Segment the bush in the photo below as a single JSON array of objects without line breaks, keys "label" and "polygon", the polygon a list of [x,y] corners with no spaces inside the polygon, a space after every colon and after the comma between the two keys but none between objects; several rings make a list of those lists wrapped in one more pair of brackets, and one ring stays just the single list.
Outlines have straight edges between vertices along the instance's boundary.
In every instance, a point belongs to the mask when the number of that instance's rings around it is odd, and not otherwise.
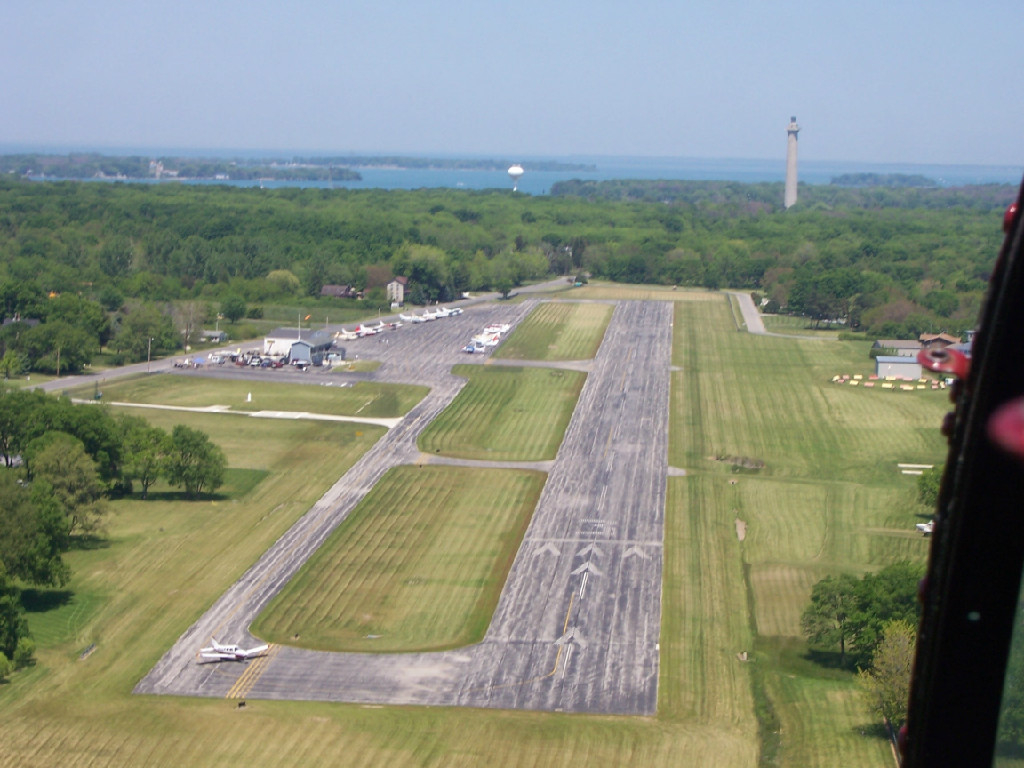
[{"label": "bush", "polygon": [[0,681],[2,681],[13,672],[14,666],[11,661],[9,661],[4,653],[0,651]]},{"label": "bush", "polygon": [[21,637],[18,641],[13,657],[13,663],[16,668],[22,668],[30,665],[34,663],[34,655],[36,648],[35,642],[30,637]]},{"label": "bush", "polygon": [[234,340],[241,340],[254,338],[260,335],[258,331],[254,325],[247,323],[242,323],[228,329],[229,339]]},{"label": "bush", "polygon": [[262,319],[264,315],[263,312],[263,307],[260,305],[256,305],[249,307],[246,313],[246,317],[250,319]]}]

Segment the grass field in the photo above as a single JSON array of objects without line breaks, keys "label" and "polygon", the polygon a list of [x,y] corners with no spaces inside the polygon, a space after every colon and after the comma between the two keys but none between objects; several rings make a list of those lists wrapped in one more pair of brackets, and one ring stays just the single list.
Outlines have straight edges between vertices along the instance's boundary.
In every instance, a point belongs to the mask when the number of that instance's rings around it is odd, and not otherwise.
[{"label": "grass field", "polygon": [[[682,369],[673,375],[670,463],[688,469],[689,499],[689,515],[715,518],[718,527],[701,547],[701,556],[712,550],[713,537],[730,539],[737,552],[734,567],[714,563],[700,572],[732,573],[735,613],[744,606],[752,633],[750,651],[757,670],[749,682],[763,709],[766,705],[782,734],[774,747],[776,764],[791,766],[880,765],[891,758],[849,676],[808,663],[798,620],[814,583],[826,574],[844,571],[859,574],[900,559],[923,560],[929,543],[913,530],[921,520],[914,479],[899,474],[897,462],[930,463],[942,461],[946,449],[937,427],[949,401],[944,391],[880,392],[834,385],[830,380],[836,370],[853,372],[870,365],[866,343],[764,338],[734,331],[729,305],[720,303],[679,303],[676,310],[674,363]],[[746,524],[744,541],[738,542],[736,520]],[[748,458],[761,469],[745,469],[736,458]],[[743,585],[745,593],[736,599],[736,586]]]},{"label": "grass field", "polygon": [[594,357],[601,342],[613,309],[610,304],[594,304],[545,302],[538,307],[519,325],[509,339],[497,349],[496,356],[507,359],[561,361],[590,359]]},{"label": "grass field", "polygon": [[[336,415],[384,418],[402,416],[426,395],[428,387],[382,383],[358,382],[351,386],[326,386],[301,385],[261,380],[232,380],[158,374],[138,376],[106,382],[100,387],[104,402],[129,402],[194,407],[224,405],[233,410],[250,412],[260,410],[303,411]],[[93,386],[69,390],[72,396],[87,399],[92,398]]]},{"label": "grass field", "polygon": [[253,632],[270,642],[287,643],[322,650],[353,651],[418,651],[446,649],[481,641],[544,482],[544,473],[447,467],[402,467],[391,470],[256,620]]},{"label": "grass field", "polygon": [[[669,480],[666,519],[659,711],[652,719],[430,707],[379,707],[303,702],[249,701],[243,710],[230,701],[131,696],[130,690],[171,644],[381,433],[371,428],[310,422],[276,422],[145,410],[146,417],[166,428],[179,421],[206,430],[226,451],[233,469],[221,499],[197,502],[124,500],[113,502],[106,543],[69,554],[74,576],[68,595],[36,596],[38,608],[59,604],[29,617],[40,641],[39,664],[0,686],[0,765],[238,765],[479,766],[499,762],[512,768],[640,765],[749,767],[762,762],[783,766],[890,766],[892,758],[847,675],[808,661],[796,622],[814,580],[839,569],[859,573],[898,558],[922,558],[927,542],[909,531],[918,520],[913,480],[897,474],[896,461],[932,463],[945,453],[936,427],[948,404],[944,392],[882,393],[831,384],[831,375],[868,361],[865,344],[752,337],[737,331],[722,295],[627,286],[619,297],[676,300],[670,462],[689,473]],[[554,377],[532,396],[575,400]],[[569,292],[573,298],[615,298],[612,287],[590,286]],[[514,397],[492,403],[499,420],[516,421]],[[738,468],[727,459],[745,456],[765,463],[761,470]],[[735,519],[747,522],[745,540],[737,538]]]},{"label": "grass field", "polygon": [[449,407],[436,418],[419,437],[419,448],[427,453],[460,458],[511,461],[549,460],[554,457],[585,380],[585,374],[561,369],[496,366],[458,365],[452,371],[469,380]]}]

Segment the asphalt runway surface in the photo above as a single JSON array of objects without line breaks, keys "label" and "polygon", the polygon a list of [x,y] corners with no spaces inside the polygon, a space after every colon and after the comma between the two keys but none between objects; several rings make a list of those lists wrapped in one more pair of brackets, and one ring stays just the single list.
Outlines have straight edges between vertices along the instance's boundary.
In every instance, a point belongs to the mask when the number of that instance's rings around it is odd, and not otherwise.
[{"label": "asphalt runway surface", "polygon": [[[382,360],[374,379],[429,384],[432,391],[348,471],[315,506],[258,560],[178,641],[135,688],[136,693],[235,698],[317,700],[386,704],[446,705],[653,716],[657,706],[663,534],[666,481],[672,306],[670,302],[618,302],[596,358],[578,366],[589,373],[555,461],[538,463],[549,476],[509,574],[485,638],[476,645],[445,652],[396,654],[330,653],[273,644],[265,656],[243,663],[197,664],[197,651],[213,637],[245,647],[259,643],[247,630],[253,619],[389,468],[401,464],[434,461],[416,449],[416,436],[456,395],[465,382],[449,373],[454,362],[489,363],[489,356],[461,354],[459,349],[488,322],[518,323],[535,305],[533,299],[522,304],[472,307],[462,315],[411,326],[346,344],[350,353]],[[252,372],[272,379],[281,371]],[[249,375],[230,370],[222,375]]]}]

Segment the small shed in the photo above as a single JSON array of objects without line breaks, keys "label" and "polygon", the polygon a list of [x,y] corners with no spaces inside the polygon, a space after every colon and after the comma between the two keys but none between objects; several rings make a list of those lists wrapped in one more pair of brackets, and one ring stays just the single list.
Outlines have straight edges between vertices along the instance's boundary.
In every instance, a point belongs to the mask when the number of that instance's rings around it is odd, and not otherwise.
[{"label": "small shed", "polygon": [[320,331],[315,331],[306,338],[294,341],[289,348],[288,360],[293,363],[297,362],[316,365],[321,365],[333,342],[333,336]]},{"label": "small shed", "polygon": [[921,379],[922,374],[922,365],[914,359],[900,356],[878,356],[876,360],[876,374],[879,378],[894,377],[911,380]]}]

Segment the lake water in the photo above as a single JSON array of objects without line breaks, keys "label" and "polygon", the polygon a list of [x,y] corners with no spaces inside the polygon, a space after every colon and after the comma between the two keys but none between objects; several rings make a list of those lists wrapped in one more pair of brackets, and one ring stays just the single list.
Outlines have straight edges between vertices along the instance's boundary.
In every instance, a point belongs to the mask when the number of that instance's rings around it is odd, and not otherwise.
[{"label": "lake water", "polygon": [[[762,182],[783,182],[785,177],[785,160],[611,157],[572,157],[558,159],[564,162],[584,163],[596,166],[596,171],[531,171],[529,161],[522,161],[525,172],[518,184],[519,191],[531,195],[546,195],[556,181],[575,179],[592,180],[628,179],[717,180],[749,183]],[[363,189],[416,189],[420,188],[509,189],[513,183],[504,171],[433,170],[377,168],[356,168],[363,177],[361,181],[312,182],[308,181],[230,181],[188,182],[238,186],[338,188]],[[924,176],[946,186],[994,183],[1019,184],[1023,168],[1015,166],[937,165],[800,160],[799,182],[810,184],[827,184],[836,176],[851,173],[908,174]]]}]

